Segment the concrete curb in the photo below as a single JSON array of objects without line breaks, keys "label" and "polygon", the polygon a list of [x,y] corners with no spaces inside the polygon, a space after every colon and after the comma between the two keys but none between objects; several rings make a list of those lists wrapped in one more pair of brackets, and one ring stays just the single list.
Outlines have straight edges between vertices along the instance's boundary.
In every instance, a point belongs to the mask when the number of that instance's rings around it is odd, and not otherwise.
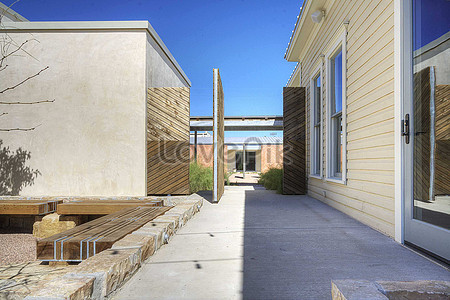
[{"label": "concrete curb", "polygon": [[51,299],[104,299],[127,281],[139,269],[143,262],[156,252],[162,245],[167,244],[172,236],[194,216],[201,209],[204,199],[195,193],[184,200],[178,199],[172,202],[175,206],[171,210],[149,222],[142,227],[114,243],[112,247],[82,262],[67,274],[54,280],[50,283],[46,282],[43,287],[34,291],[25,298],[30,300]]}]

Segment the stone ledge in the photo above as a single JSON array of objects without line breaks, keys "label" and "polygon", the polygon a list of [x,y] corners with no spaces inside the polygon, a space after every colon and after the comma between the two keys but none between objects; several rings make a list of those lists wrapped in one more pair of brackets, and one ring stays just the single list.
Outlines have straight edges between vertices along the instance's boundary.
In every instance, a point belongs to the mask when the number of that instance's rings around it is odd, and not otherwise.
[{"label": "stone ledge", "polygon": [[[180,197],[173,201],[175,205],[171,210],[149,222],[142,227],[113,244],[111,249],[106,250],[82,262],[77,266],[68,266],[65,272],[61,271],[60,276],[54,277],[46,281],[47,276],[40,277],[31,287],[27,287],[28,293],[16,293],[9,295],[15,297],[10,299],[22,299],[27,294],[27,299],[35,300],[40,299],[102,299],[108,296],[130,278],[139,268],[144,261],[152,255],[176,233],[194,214],[198,212],[203,204],[202,198],[199,196],[186,199]],[[49,266],[39,266],[40,269],[45,267],[50,268]],[[6,293],[1,295],[8,297]]]},{"label": "stone ledge", "polygon": [[438,300],[445,299],[450,299],[450,281],[412,281],[408,282],[386,281],[380,281],[374,282],[363,280],[336,280],[332,282],[332,300],[372,300],[385,299],[395,300],[406,299],[417,300],[434,299]]},{"label": "stone ledge", "polygon": [[92,297],[94,281],[94,276],[81,276],[68,274],[50,281],[46,282],[44,286],[25,297],[26,300],[41,300],[45,299],[60,300],[68,300],[89,299]]}]

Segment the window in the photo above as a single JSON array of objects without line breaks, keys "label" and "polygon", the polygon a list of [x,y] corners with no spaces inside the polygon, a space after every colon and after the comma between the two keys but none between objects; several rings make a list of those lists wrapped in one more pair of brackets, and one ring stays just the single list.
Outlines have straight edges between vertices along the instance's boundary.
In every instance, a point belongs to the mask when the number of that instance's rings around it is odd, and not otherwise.
[{"label": "window", "polygon": [[327,57],[327,78],[328,82],[327,103],[327,180],[336,181],[341,183],[345,183],[346,163],[346,56],[345,31],[333,46]]},{"label": "window", "polygon": [[322,112],[321,108],[322,104],[322,95],[321,90],[322,82],[322,76],[320,68],[316,73],[316,75],[312,78],[310,88],[311,86],[311,109],[310,113],[311,121],[310,144],[310,149],[311,169],[310,174],[314,176],[321,177],[321,166],[322,132],[322,128],[321,124]]}]

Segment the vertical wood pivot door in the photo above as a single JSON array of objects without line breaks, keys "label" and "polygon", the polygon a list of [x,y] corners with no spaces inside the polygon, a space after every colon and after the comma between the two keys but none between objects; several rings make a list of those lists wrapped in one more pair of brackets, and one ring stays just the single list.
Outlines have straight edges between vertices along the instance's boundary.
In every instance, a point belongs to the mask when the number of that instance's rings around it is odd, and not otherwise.
[{"label": "vertical wood pivot door", "polygon": [[220,76],[219,69],[213,69],[213,139],[214,149],[213,180],[214,184],[213,191],[213,201],[218,202],[222,197],[224,190],[224,95]]},{"label": "vertical wood pivot door", "polygon": [[306,133],[305,122],[306,118],[305,105],[305,87],[284,87],[283,90],[283,194],[306,194],[307,190],[306,177]]},{"label": "vertical wood pivot door", "polygon": [[190,161],[189,152],[190,110],[190,90],[186,87],[175,87],[171,88],[149,88],[147,96],[147,195],[172,194],[189,194],[189,165]]}]

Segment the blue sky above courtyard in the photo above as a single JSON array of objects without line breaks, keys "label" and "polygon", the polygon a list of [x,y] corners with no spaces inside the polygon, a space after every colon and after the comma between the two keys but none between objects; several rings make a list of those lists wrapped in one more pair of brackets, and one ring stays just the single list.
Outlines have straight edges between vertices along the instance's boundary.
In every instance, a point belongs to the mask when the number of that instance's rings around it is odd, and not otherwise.
[{"label": "blue sky above courtyard", "polygon": [[[121,20],[148,20],[153,26],[192,82],[191,95],[191,115],[212,115],[212,68],[220,68],[225,96],[225,115],[282,115],[282,91],[296,63],[284,61],[284,54],[299,11],[302,1],[292,0],[275,1],[271,0],[228,0],[224,1],[216,0],[199,1],[195,0],[108,1],[104,0],[95,1],[21,0],[12,8],[31,21],[98,21]],[[15,1],[8,0],[2,2],[9,6]]]}]

